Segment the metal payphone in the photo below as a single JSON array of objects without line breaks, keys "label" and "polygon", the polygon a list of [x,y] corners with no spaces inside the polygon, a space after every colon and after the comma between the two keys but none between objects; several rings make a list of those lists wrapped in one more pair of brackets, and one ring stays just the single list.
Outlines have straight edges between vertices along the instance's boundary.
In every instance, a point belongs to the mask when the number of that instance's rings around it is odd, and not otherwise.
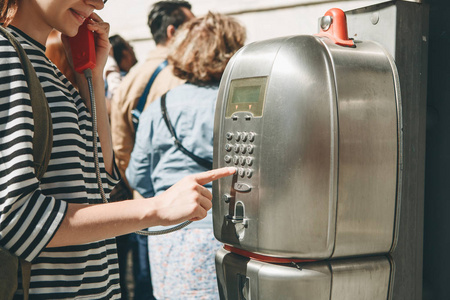
[{"label": "metal payphone", "polygon": [[232,178],[221,179],[213,185],[214,199],[221,199],[213,203],[213,219],[215,236],[219,241],[237,248],[274,257],[286,257],[316,260],[343,257],[388,253],[395,247],[400,192],[402,135],[401,128],[400,93],[397,72],[393,59],[381,45],[368,41],[355,41],[353,46],[339,46],[331,38],[303,35],[286,37],[252,43],[241,49],[230,61],[221,80],[216,111],[214,135],[214,167],[237,166],[238,174]]}]

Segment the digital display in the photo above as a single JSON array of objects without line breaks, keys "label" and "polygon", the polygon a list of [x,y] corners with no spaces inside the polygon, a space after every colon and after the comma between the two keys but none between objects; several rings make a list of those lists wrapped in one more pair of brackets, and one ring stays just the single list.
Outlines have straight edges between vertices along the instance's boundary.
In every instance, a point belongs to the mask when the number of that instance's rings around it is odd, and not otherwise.
[{"label": "digital display", "polygon": [[232,99],[231,103],[255,103],[259,102],[259,101],[261,86],[243,86],[241,87],[236,87],[234,90]]},{"label": "digital display", "polygon": [[228,96],[227,108],[225,117],[230,118],[235,112],[248,112],[252,113],[254,117],[262,117],[267,83],[267,77],[254,77],[252,78],[235,79],[231,81]]}]

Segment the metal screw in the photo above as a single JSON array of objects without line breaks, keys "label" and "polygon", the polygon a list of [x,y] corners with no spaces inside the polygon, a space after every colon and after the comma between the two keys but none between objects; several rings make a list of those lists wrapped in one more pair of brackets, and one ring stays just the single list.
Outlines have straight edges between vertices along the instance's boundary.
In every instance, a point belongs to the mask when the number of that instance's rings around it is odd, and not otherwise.
[{"label": "metal screw", "polygon": [[380,19],[379,13],[376,12],[372,14],[370,19],[372,24],[375,25],[379,22],[379,17]]},{"label": "metal screw", "polygon": [[332,17],[330,16],[323,16],[320,21],[320,25],[322,29],[322,30],[327,31],[330,27],[332,23]]}]

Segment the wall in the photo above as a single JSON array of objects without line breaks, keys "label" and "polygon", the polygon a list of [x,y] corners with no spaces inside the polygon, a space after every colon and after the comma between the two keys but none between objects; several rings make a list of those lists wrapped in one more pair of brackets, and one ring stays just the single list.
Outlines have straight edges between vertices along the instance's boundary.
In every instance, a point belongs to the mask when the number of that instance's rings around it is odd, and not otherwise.
[{"label": "wall", "polygon": [[[202,16],[209,11],[218,12],[235,16],[247,29],[247,43],[282,36],[300,34],[315,34],[318,30],[318,19],[329,9],[335,7],[347,10],[382,2],[382,0],[337,1],[321,0],[231,0],[226,1],[214,0],[190,0],[195,15]],[[109,0],[99,15],[105,20],[111,24],[111,34],[119,34],[131,42],[139,60],[143,60],[150,49],[154,46],[147,23],[147,17],[153,3],[158,1],[128,0]]]}]

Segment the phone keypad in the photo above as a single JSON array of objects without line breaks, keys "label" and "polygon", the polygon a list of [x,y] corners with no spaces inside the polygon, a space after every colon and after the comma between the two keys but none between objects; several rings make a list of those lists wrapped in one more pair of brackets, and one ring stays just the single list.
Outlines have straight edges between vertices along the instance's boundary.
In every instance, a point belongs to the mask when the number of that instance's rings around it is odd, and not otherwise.
[{"label": "phone keypad", "polygon": [[256,138],[256,133],[252,132],[238,131],[240,132],[226,132],[226,138],[227,142],[224,147],[225,151],[228,153],[234,153],[234,155],[226,154],[224,158],[225,163],[235,165],[238,169],[238,175],[242,178],[251,178],[254,172],[251,167],[254,162],[254,142]]}]

